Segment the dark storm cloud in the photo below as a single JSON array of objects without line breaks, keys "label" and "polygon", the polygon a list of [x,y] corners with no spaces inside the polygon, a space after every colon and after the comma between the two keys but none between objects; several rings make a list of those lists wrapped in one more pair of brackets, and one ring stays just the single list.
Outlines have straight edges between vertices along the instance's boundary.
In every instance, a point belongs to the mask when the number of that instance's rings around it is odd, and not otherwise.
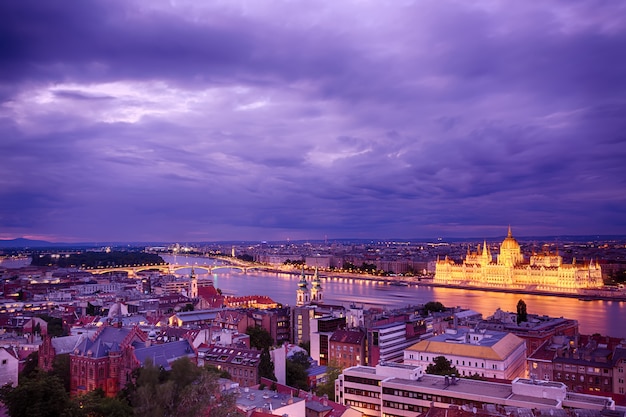
[{"label": "dark storm cloud", "polygon": [[375,2],[321,2],[313,8],[287,2],[158,2],[87,1],[71,5],[22,1],[0,5],[0,197],[7,202],[0,210],[0,238],[24,235],[71,239],[250,239],[343,237],[403,237],[453,235],[500,235],[509,223],[521,234],[562,233],[626,233],[623,217],[625,172],[626,58],[625,6],[594,1],[499,4],[428,1],[382,4]]}]

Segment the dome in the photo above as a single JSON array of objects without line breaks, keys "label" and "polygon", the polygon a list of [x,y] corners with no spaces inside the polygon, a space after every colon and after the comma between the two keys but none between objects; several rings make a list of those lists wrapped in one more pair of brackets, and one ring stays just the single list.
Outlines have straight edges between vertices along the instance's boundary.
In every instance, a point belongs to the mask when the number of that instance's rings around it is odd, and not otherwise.
[{"label": "dome", "polygon": [[521,247],[520,246],[516,239],[512,237],[511,228],[509,227],[507,236],[504,240],[501,245],[501,250],[509,250],[514,249],[512,250],[517,250]]}]

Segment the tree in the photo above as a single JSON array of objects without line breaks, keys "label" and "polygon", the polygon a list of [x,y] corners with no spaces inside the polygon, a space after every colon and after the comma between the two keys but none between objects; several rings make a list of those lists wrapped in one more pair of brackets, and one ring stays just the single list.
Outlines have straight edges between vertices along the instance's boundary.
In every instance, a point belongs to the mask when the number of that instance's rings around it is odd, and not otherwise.
[{"label": "tree", "polygon": [[308,379],[308,375],[306,369],[300,364],[289,359],[286,359],[286,383],[288,386],[308,391],[309,389]]},{"label": "tree", "polygon": [[289,360],[302,366],[304,369],[308,369],[310,366],[310,362],[309,357],[306,353],[299,351],[295,353],[289,359]]},{"label": "tree", "polygon": [[220,369],[214,365],[206,364],[204,367],[205,370],[218,376],[219,378],[230,379],[232,378],[229,372],[225,371],[226,370]]},{"label": "tree", "polygon": [[133,409],[127,402],[119,398],[110,398],[105,396],[104,392],[99,388],[82,396],[80,396],[72,400],[69,406],[64,413],[64,417],[129,417],[133,416]]},{"label": "tree", "polygon": [[63,386],[62,382],[58,377],[42,372],[34,372],[32,377],[20,382],[17,387],[6,385],[0,389],[0,399],[6,406],[11,417],[26,417],[30,416],[53,417],[60,416],[70,405],[69,397]]},{"label": "tree", "polygon": [[50,373],[59,377],[59,379],[63,381],[64,387],[66,391],[70,391],[71,376],[70,369],[70,359],[69,354],[61,354],[55,356],[52,365],[52,369]]},{"label": "tree", "polygon": [[151,359],[147,359],[140,371],[137,380],[136,386],[132,398],[132,403],[136,417],[160,417],[170,415],[173,404],[173,384],[169,381],[162,381],[160,377],[160,369],[154,365]]},{"label": "tree", "polygon": [[335,363],[330,363],[327,367],[325,382],[318,385],[316,391],[316,395],[321,396],[319,397],[326,395],[330,401],[335,401],[335,382],[338,377],[341,373],[341,368]]},{"label": "tree", "polygon": [[220,416],[227,416],[235,410],[235,400],[230,396],[221,394],[218,381],[220,374],[205,368],[199,368],[187,358],[181,358],[172,363],[172,371],[166,372],[155,366],[149,359],[141,370],[137,379],[136,389],[132,395],[132,401],[134,409],[134,415],[138,417],[161,417],[182,415],[193,417],[203,415]]},{"label": "tree", "polygon": [[427,315],[431,312],[441,312],[445,310],[446,309],[444,305],[440,302],[439,302],[429,301],[431,302],[427,302],[424,306],[425,314]]},{"label": "tree", "polygon": [[259,326],[249,326],[246,330],[246,334],[250,335],[250,345],[255,348],[261,350],[272,347],[274,342],[269,332],[263,328]]},{"label": "tree", "polygon": [[240,254],[242,255],[238,255],[237,258],[238,259],[242,260],[246,262],[252,262],[254,261],[254,257],[248,254]]},{"label": "tree", "polygon": [[195,364],[187,357],[184,357],[177,360],[172,363],[172,369],[170,373],[169,379],[172,380],[177,387],[185,387],[191,384],[199,377],[202,372],[202,368],[200,368]]},{"label": "tree", "polygon": [[258,369],[259,376],[263,378],[267,378],[274,381],[278,381],[274,373],[274,365],[272,361],[270,355],[269,350],[270,349],[266,348],[261,351],[259,366]]},{"label": "tree", "polygon": [[438,356],[433,359],[433,363],[428,365],[426,369],[426,373],[430,374],[439,375],[458,375],[458,371],[457,371],[456,367],[452,366],[452,362],[447,360],[444,356]]},{"label": "tree", "polygon": [[520,299],[517,304],[517,322],[518,326],[521,322],[525,322],[528,321],[527,314],[527,307],[525,302],[521,299]]},{"label": "tree", "polygon": [[347,261],[342,264],[342,269],[347,270],[353,270],[357,269],[355,265],[351,262],[350,262]]},{"label": "tree", "polygon": [[63,336],[67,336],[69,334],[66,330],[63,325],[63,320],[60,318],[50,316],[46,314],[43,314],[38,317],[47,322],[48,336],[53,337]]},{"label": "tree", "polygon": [[24,379],[31,378],[34,374],[38,372],[38,356],[39,354],[37,350],[27,356],[23,369],[18,376],[18,380],[20,384]]},{"label": "tree", "polygon": [[302,352],[297,352],[286,360],[286,381],[287,385],[304,390],[309,390],[308,377],[307,369],[309,368],[310,364],[308,356]]}]

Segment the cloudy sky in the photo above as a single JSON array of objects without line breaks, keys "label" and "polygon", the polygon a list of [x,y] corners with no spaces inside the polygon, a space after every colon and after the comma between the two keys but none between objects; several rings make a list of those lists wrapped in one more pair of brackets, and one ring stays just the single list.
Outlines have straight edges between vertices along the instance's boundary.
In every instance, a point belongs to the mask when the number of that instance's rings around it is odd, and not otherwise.
[{"label": "cloudy sky", "polygon": [[477,237],[503,236],[510,223],[516,236],[566,234],[626,234],[626,3],[617,1],[452,1],[432,0],[206,1],[97,1],[57,2],[21,0],[0,2],[0,239],[22,237],[60,241],[192,241],[350,238]]}]

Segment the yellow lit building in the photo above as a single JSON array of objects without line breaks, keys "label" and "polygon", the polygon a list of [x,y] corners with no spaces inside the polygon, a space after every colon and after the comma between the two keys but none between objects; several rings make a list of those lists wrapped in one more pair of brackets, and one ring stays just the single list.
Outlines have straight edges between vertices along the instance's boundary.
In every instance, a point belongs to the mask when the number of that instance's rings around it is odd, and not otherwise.
[{"label": "yellow lit building", "polygon": [[564,264],[561,256],[557,253],[533,254],[528,261],[525,260],[519,244],[513,237],[509,226],[508,234],[500,246],[500,252],[494,261],[490,250],[486,243],[475,252],[469,250],[462,264],[458,264],[448,258],[437,260],[434,283],[495,288],[576,293],[580,289],[588,289],[599,288],[603,286],[602,274],[600,265],[594,262],[577,263],[575,259],[571,264]]}]

